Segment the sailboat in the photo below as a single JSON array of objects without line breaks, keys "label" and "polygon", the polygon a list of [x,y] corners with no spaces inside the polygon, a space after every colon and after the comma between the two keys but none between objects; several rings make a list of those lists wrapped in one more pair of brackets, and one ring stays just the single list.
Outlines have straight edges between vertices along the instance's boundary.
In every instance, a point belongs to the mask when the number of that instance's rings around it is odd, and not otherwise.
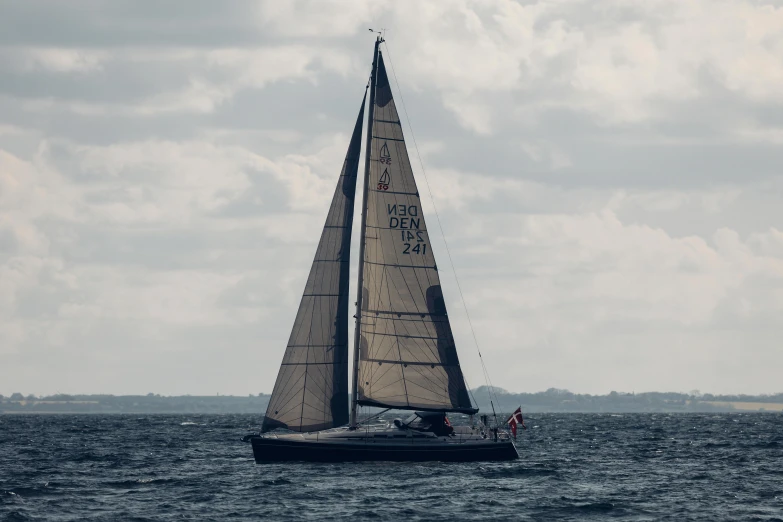
[{"label": "sailboat", "polygon": [[[514,443],[506,433],[485,425],[451,426],[447,413],[476,414],[462,373],[417,188],[380,47],[382,36],[377,36],[369,89],[369,111],[365,155],[355,321],[352,384],[349,412],[348,378],[349,286],[351,236],[366,98],[365,94],[270,401],[259,434],[248,436],[257,463],[288,461],[494,461],[519,458]],[[358,419],[358,406],[412,411],[407,418],[373,426]]]}]

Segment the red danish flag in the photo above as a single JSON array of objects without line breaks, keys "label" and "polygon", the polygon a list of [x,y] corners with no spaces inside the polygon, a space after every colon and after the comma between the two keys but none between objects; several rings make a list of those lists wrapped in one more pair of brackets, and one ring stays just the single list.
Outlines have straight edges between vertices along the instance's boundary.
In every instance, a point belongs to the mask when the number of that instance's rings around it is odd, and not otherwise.
[{"label": "red danish flag", "polygon": [[524,423],[522,415],[521,405],[509,418],[506,422],[510,427],[513,435],[516,440],[517,434],[517,426],[519,425],[526,430],[527,428]]}]

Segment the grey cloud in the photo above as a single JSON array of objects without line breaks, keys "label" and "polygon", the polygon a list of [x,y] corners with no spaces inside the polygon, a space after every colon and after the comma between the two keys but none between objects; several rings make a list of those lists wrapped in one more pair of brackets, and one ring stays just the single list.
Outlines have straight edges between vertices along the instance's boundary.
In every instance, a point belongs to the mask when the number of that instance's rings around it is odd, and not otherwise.
[{"label": "grey cloud", "polygon": [[109,4],[92,0],[79,0],[66,4],[52,0],[34,0],[29,2],[3,2],[3,16],[0,25],[1,42],[10,45],[47,45],[71,47],[85,46],[108,47],[137,44],[155,46],[165,46],[183,44],[195,44],[206,47],[247,43],[264,43],[264,34],[258,28],[258,3],[249,1],[233,1],[221,4],[203,0],[183,0],[162,2],[154,7],[129,0],[120,0]]},{"label": "grey cloud", "polygon": [[[661,389],[753,392],[780,391],[772,369],[780,367],[781,264],[783,260],[782,100],[776,89],[777,26],[783,15],[756,2],[631,3],[443,2],[421,11],[402,1],[388,4],[309,2],[182,2],[152,5],[136,2],[4,2],[0,19],[0,385],[0,392],[253,393],[270,391],[368,75],[372,37],[366,27],[386,27],[393,60],[474,324],[495,383],[514,391],[566,387],[581,391]],[[460,352],[471,385],[481,384],[471,340],[442,240],[432,236]],[[738,29],[736,20],[763,20],[759,42]],[[431,232],[438,228],[427,193],[422,201]],[[421,191],[426,190],[415,154],[412,158]]]}]

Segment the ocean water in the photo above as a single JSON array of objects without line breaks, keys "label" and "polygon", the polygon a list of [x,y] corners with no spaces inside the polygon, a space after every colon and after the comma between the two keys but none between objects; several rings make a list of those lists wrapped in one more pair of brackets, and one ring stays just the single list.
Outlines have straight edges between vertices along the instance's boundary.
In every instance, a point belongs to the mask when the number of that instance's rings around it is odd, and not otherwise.
[{"label": "ocean water", "polygon": [[606,520],[783,520],[783,414],[538,414],[525,418],[529,429],[519,434],[520,460],[506,463],[426,464],[377,463],[255,465],[250,446],[240,441],[241,436],[257,427],[259,417],[246,415],[101,415],[0,416],[0,521],[53,520],[159,521],[170,520],[344,520]]}]

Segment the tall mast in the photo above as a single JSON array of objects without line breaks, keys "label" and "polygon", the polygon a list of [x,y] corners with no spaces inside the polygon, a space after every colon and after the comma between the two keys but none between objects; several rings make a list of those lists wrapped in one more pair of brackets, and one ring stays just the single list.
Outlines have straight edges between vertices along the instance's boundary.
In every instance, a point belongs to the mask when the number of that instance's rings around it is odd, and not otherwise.
[{"label": "tall mast", "polygon": [[368,201],[369,180],[371,161],[371,147],[372,143],[376,85],[379,47],[383,40],[379,34],[375,43],[370,86],[369,113],[366,142],[361,221],[357,297],[356,303],[355,328],[352,386],[352,397],[350,417],[350,425],[353,429],[357,426],[358,382],[362,302],[363,292],[364,258],[366,238],[366,224]]}]

